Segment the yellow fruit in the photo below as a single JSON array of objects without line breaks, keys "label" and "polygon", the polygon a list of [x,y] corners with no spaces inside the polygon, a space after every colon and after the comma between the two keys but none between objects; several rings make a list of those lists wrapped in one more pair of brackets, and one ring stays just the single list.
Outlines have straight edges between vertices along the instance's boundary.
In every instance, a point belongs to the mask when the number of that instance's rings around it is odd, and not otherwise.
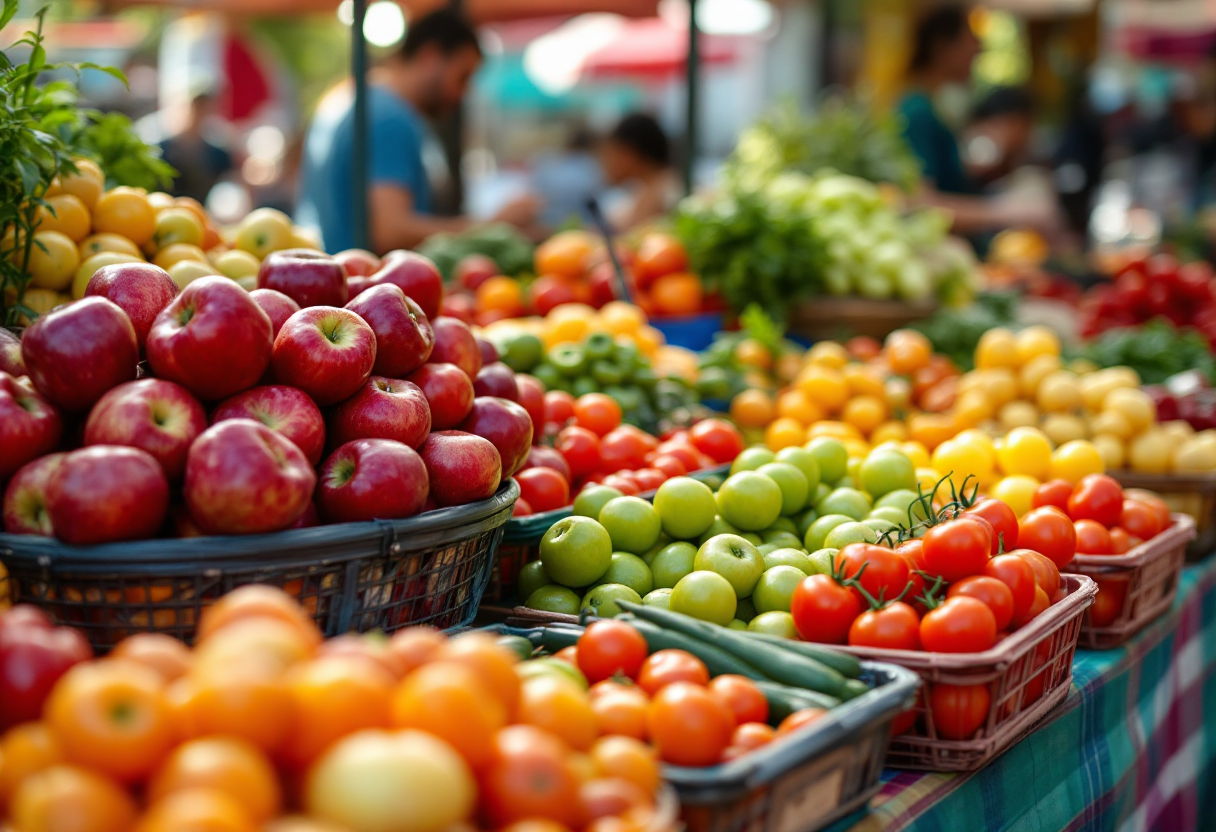
[{"label": "yellow fruit", "polygon": [[28,269],[31,279],[29,285],[36,288],[64,291],[71,285],[75,273],[80,264],[79,253],[73,240],[63,233],[56,231],[39,231],[34,234],[34,243],[30,250]]},{"label": "yellow fruit", "polygon": [[47,289],[28,288],[23,296],[22,303],[33,311],[36,315],[41,316],[51,311],[55,308],[72,300],[62,293]]},{"label": "yellow fruit", "polygon": [[1040,383],[1036,396],[1036,403],[1043,412],[1066,412],[1080,407],[1082,403],[1081,395],[1077,386],[1077,377],[1068,370],[1058,370],[1047,375]]},{"label": "yellow fruit", "polygon": [[248,276],[236,279],[236,283],[248,292],[252,292],[258,288],[256,276]]},{"label": "yellow fruit", "polygon": [[175,199],[171,194],[161,191],[155,191],[147,194],[148,200],[153,207],[158,212],[167,208],[172,207],[175,203]]},{"label": "yellow fruit", "polygon": [[185,288],[188,284],[202,277],[216,275],[217,271],[215,267],[208,263],[202,261],[190,259],[185,259],[173,263],[166,271],[179,289]]},{"label": "yellow fruit", "polygon": [[1187,440],[1180,445],[1173,457],[1173,470],[1182,473],[1201,473],[1216,470],[1216,438],[1205,431]]},{"label": "yellow fruit", "polygon": [[926,468],[930,467],[931,463],[930,455],[924,445],[919,442],[913,441],[904,441],[900,443],[900,448],[909,458],[917,468]]},{"label": "yellow fruit", "polygon": [[1126,372],[1121,372],[1127,368],[1110,368],[1092,373],[1081,377],[1078,384],[1084,405],[1089,411],[1098,412],[1103,409],[1103,403],[1108,394],[1114,390],[1123,387],[1137,387],[1139,383],[1138,379],[1133,372],[1130,380]]},{"label": "yellow fruit", "polygon": [[1149,430],[1132,439],[1127,448],[1126,460],[1132,470],[1145,473],[1163,474],[1169,472],[1173,466],[1173,454],[1174,442],[1166,432],[1158,430]]},{"label": "yellow fruit", "polygon": [[638,332],[647,322],[645,313],[638,307],[623,301],[612,301],[602,307],[599,313],[599,320],[604,329],[614,335],[632,335]]},{"label": "yellow fruit", "polygon": [[997,451],[997,461],[1001,471],[1006,475],[1025,475],[1041,481],[1047,479],[1051,472],[1052,448],[1050,441],[1043,432],[1033,427],[1019,427],[1009,431]]},{"label": "yellow fruit", "polygon": [[917,484],[921,489],[927,493],[931,492],[937,483],[942,479],[942,475],[936,469],[929,467],[917,467],[915,473]]},{"label": "yellow fruit", "polygon": [[887,415],[885,403],[879,396],[869,395],[861,395],[848,400],[842,412],[842,420],[854,426],[864,435],[868,435],[883,422]]},{"label": "yellow fruit", "polygon": [[95,272],[103,266],[125,263],[143,262],[142,258],[119,252],[106,251],[92,256],[80,264],[75,273],[71,288],[72,297],[78,299],[83,297],[89,281]]},{"label": "yellow fruit", "polygon": [[287,248],[292,245],[293,228],[290,220],[283,212],[270,208],[258,208],[247,215],[238,225],[235,241],[235,246],[263,259],[271,252]]},{"label": "yellow fruit", "polygon": [[318,234],[312,229],[296,226],[292,228],[291,247],[315,250],[321,250],[322,246]]},{"label": "yellow fruit", "polygon": [[994,408],[998,408],[1017,399],[1019,390],[1018,380],[1013,371],[1007,368],[993,368],[979,371],[979,388],[989,400]]},{"label": "yellow fruit", "polygon": [[113,233],[129,238],[136,246],[142,246],[151,240],[156,230],[156,210],[149,201],[148,196],[140,190],[127,187],[117,187],[101,195],[94,206],[93,213],[93,232],[98,233]]},{"label": "yellow fruit", "polygon": [[209,258],[220,274],[233,279],[249,276],[256,276],[260,267],[260,261],[253,255],[239,249],[231,249]]},{"label": "yellow fruit", "polygon": [[117,234],[109,233],[98,233],[87,237],[78,244],[78,253],[82,261],[96,254],[107,251],[123,253],[142,258],[142,251],[130,240]]},{"label": "yellow fruit", "polygon": [[642,327],[633,337],[634,342],[638,347],[641,353],[647,357],[653,358],[660,348],[667,344],[664,334],[654,327],[648,325]]},{"label": "yellow fruit", "polygon": [[1016,368],[1019,364],[1018,354],[1014,335],[1009,330],[1002,328],[994,328],[984,333],[977,345],[975,355],[975,363],[977,368],[982,369],[996,367]]},{"label": "yellow fruit", "polygon": [[156,265],[166,270],[174,264],[186,260],[192,260],[207,263],[206,255],[199,246],[182,243],[174,243],[159,251],[152,262]]},{"label": "yellow fruit", "polygon": [[985,394],[981,390],[973,389],[960,394],[952,409],[960,425],[971,427],[975,427],[994,416],[992,404]]},{"label": "yellow fruit", "polygon": [[1080,376],[1088,375],[1100,369],[1100,367],[1094,362],[1084,358],[1076,358],[1069,362],[1066,368]]},{"label": "yellow fruit", "polygon": [[948,440],[937,447],[932,453],[932,468],[949,476],[956,489],[962,490],[965,480],[968,490],[979,481],[985,481],[993,475],[993,468],[985,449],[977,444]]},{"label": "yellow fruit", "polygon": [[1133,429],[1130,421],[1120,412],[1116,410],[1105,410],[1089,419],[1089,428],[1094,435],[1103,434],[1126,440],[1136,433]]},{"label": "yellow fruit", "polygon": [[824,420],[814,423],[807,432],[807,440],[822,436],[826,436],[841,439],[862,439],[861,435],[854,426],[840,421],[832,420]]},{"label": "yellow fruit", "polygon": [[[859,439],[845,439],[843,443],[850,460],[864,460],[870,453],[873,450],[869,443]],[[856,480],[856,474],[850,471],[851,472]]]},{"label": "yellow fruit", "polygon": [[204,237],[204,227],[192,210],[181,207],[172,207],[161,210],[157,216],[156,229],[151,243],[159,250],[175,244],[187,244],[201,247]]},{"label": "yellow fruit", "polygon": [[744,338],[734,347],[734,356],[737,362],[747,367],[751,367],[762,370],[767,370],[771,367],[773,359],[771,352],[763,343],[751,338]]},{"label": "yellow fruit", "polygon": [[1044,416],[1041,426],[1042,430],[1055,446],[1059,446],[1071,441],[1087,438],[1089,434],[1083,421],[1075,415],[1064,413],[1049,413]]},{"label": "yellow fruit", "polygon": [[1096,434],[1091,441],[1099,453],[1107,470],[1115,470],[1124,467],[1126,459],[1126,446],[1124,441],[1121,437],[1109,434]]},{"label": "yellow fruit", "polygon": [[1086,475],[1105,472],[1105,467],[1101,456],[1093,444],[1085,440],[1074,440],[1061,445],[1052,453],[1050,479],[1063,479],[1074,484]]},{"label": "yellow fruit", "polygon": [[905,378],[893,376],[886,379],[883,386],[884,395],[888,404],[893,411],[899,411],[907,409],[911,402],[912,387],[909,381]]},{"label": "yellow fruit", "polygon": [[1046,377],[1062,368],[1062,362],[1058,356],[1050,355],[1041,355],[1031,359],[1019,372],[1019,387],[1021,395],[1027,399],[1034,399],[1041,383]]},{"label": "yellow fruit", "polygon": [[1006,432],[1018,427],[1035,426],[1039,423],[1039,411],[1032,403],[1018,400],[1008,403],[1001,408],[997,415],[1000,426]]},{"label": "yellow fruit", "polygon": [[998,480],[989,490],[989,496],[1004,502],[1020,517],[1031,510],[1033,496],[1040,483],[1036,478],[1024,475],[1011,475]]},{"label": "yellow fruit", "polygon": [[763,428],[777,416],[776,406],[770,396],[762,390],[748,389],[741,392],[732,399],[729,412],[732,420],[741,427],[754,428]]},{"label": "yellow fruit", "polygon": [[813,345],[807,352],[805,358],[805,362],[819,364],[835,369],[842,369],[850,360],[850,356],[843,346],[836,342],[830,341],[821,341]]},{"label": "yellow fruit", "polygon": [[881,398],[885,396],[885,378],[880,370],[872,366],[856,363],[846,365],[840,372],[845,381],[851,396],[867,395]]},{"label": "yellow fruit", "polygon": [[884,422],[876,427],[872,432],[870,436],[872,442],[876,444],[880,444],[888,442],[899,443],[906,439],[907,435],[907,427],[902,421],[894,420]]},{"label": "yellow fruit", "polygon": [[774,363],[773,372],[778,381],[783,384],[787,384],[793,381],[802,365],[802,360],[797,353],[792,351],[781,354]]},{"label": "yellow fruit", "polygon": [[1122,415],[1127,421],[1133,433],[1140,433],[1154,423],[1156,419],[1156,408],[1151,398],[1139,388],[1117,388],[1109,393],[1103,401],[1102,411],[1113,411]]},{"label": "yellow fruit", "polygon": [[104,190],[105,178],[99,166],[91,160],[82,158],[74,160],[78,172],[64,174],[57,177],[48,191],[48,195],[64,193],[76,196],[87,209],[91,210]]},{"label": "yellow fruit", "polygon": [[1160,429],[1170,436],[1180,442],[1184,441],[1195,435],[1195,431],[1190,424],[1183,420],[1175,420],[1159,424]]},{"label": "yellow fruit", "polygon": [[[824,412],[816,405],[801,391],[797,389],[788,389],[778,396],[776,404],[776,415],[780,417],[792,418],[805,427],[824,418]],[[760,391],[750,388],[746,393],[760,393]]]},{"label": "yellow fruit", "polygon": [[1037,356],[1046,355],[1060,356],[1061,346],[1059,338],[1054,331],[1044,326],[1030,326],[1017,333],[1015,340],[1016,351],[1019,364],[1024,365]]},{"label": "yellow fruit", "polygon": [[39,207],[37,214],[36,231],[58,231],[70,238],[75,245],[89,235],[91,221],[88,209],[77,196],[67,193],[62,193],[45,199],[46,204]]},{"label": "yellow fruit", "polygon": [[805,427],[796,420],[788,417],[781,417],[772,422],[765,431],[765,443],[771,450],[776,451],[783,448],[801,445],[806,441],[807,435]]},{"label": "yellow fruit", "polygon": [[848,399],[848,387],[841,373],[833,369],[818,365],[809,365],[800,372],[794,384],[801,391],[814,403],[826,411],[833,412],[842,407]]},{"label": "yellow fruit", "polygon": [[996,448],[992,436],[980,430],[972,428],[961,431],[953,440],[973,445],[982,449],[988,458],[990,467],[995,467],[997,463]]}]

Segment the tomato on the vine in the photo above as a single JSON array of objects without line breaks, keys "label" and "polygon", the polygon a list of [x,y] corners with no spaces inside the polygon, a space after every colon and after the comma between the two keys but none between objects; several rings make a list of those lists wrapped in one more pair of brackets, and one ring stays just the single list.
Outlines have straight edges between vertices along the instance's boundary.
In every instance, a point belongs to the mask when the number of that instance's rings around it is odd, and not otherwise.
[{"label": "tomato on the vine", "polygon": [[895,602],[878,609],[864,612],[853,621],[848,634],[848,645],[855,646],[890,649],[915,650],[920,648],[920,620],[915,610],[908,604],[901,602]]},{"label": "tomato on the vine", "polygon": [[1072,560],[1076,550],[1076,532],[1073,523],[1065,513],[1053,507],[1044,507],[1034,509],[1022,518],[1019,527],[1019,547],[1037,552],[1048,558],[1060,569]]},{"label": "tomato on the vine", "polygon": [[1103,474],[1091,474],[1082,478],[1076,485],[1068,502],[1068,514],[1074,521],[1085,519],[1093,520],[1105,527],[1119,525],[1124,500],[1123,489],[1115,479]]},{"label": "tomato on the vine", "polygon": [[1149,540],[1165,528],[1160,525],[1160,519],[1158,511],[1148,503],[1135,499],[1125,499],[1122,504],[1118,525],[1127,531],[1127,535],[1137,537],[1143,540]]},{"label": "tomato on the vine", "polygon": [[1073,485],[1064,479],[1054,479],[1039,485],[1032,498],[1032,508],[1039,508],[1047,506],[1052,506],[1067,512],[1069,500],[1073,492]]},{"label": "tomato on the vine", "polygon": [[1076,537],[1076,554],[1112,554],[1111,536],[1106,527],[1096,520],[1088,519],[1081,519],[1074,522]]},{"label": "tomato on the vine", "polygon": [[1025,559],[1011,553],[992,558],[984,567],[983,574],[1001,581],[1010,589],[1013,605],[1013,616],[1024,615],[1034,601],[1034,591],[1037,585],[1034,567]]},{"label": "tomato on the vine", "polygon": [[972,685],[956,685],[941,683],[932,686],[929,695],[929,707],[934,727],[939,738],[953,740],[969,739],[984,724],[990,709],[991,695],[986,684]]},{"label": "tomato on the vine", "polygon": [[619,673],[630,678],[637,677],[649,652],[646,640],[637,629],[622,621],[608,619],[592,622],[579,638],[577,645],[577,665],[589,682],[593,683],[608,679]]},{"label": "tomato on the vine", "polygon": [[1018,547],[1018,519],[1013,509],[1003,501],[989,498],[981,500],[966,510],[963,515],[974,515],[984,518],[993,529],[993,538],[990,551],[994,556],[1001,552],[1007,552]]},{"label": "tomato on the vine", "polygon": [[984,652],[995,644],[997,629],[995,616],[986,604],[974,598],[966,596],[957,596],[948,599],[935,609],[929,611],[921,621],[919,634],[923,649],[933,652],[956,653]]},{"label": "tomato on the vine", "polygon": [[910,569],[906,559],[890,549],[867,543],[856,543],[845,546],[833,559],[845,579],[855,579],[874,600],[887,601],[897,598],[907,587]]},{"label": "tomato on the vine", "polygon": [[933,527],[924,535],[922,560],[925,572],[929,575],[941,578],[948,583],[980,573],[990,557],[991,533],[982,525],[987,523],[981,518],[971,518],[951,520]]},{"label": "tomato on the vine", "polygon": [[858,594],[839,584],[831,576],[820,574],[807,577],[796,587],[791,599],[791,611],[797,631],[804,641],[834,644],[846,644],[850,626],[862,611],[862,603]]},{"label": "tomato on the vine", "polygon": [[997,631],[1002,631],[1007,628],[1014,614],[1014,602],[1012,590],[998,578],[981,575],[966,578],[950,586],[947,594],[948,598],[963,596],[971,597],[985,604],[993,612]]}]

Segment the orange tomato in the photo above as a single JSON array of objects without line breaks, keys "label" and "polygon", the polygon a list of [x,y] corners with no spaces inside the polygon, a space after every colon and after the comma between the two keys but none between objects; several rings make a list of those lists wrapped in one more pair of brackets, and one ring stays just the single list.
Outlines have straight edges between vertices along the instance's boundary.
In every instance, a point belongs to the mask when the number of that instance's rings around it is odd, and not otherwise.
[{"label": "orange tomato", "polygon": [[705,664],[698,658],[685,651],[676,649],[664,649],[655,652],[646,658],[637,677],[637,683],[647,694],[654,696],[661,688],[676,682],[689,682],[703,687],[709,683],[710,676]]},{"label": "orange tomato", "polygon": [[258,827],[238,801],[222,791],[209,788],[192,788],[171,793],[151,805],[140,821],[134,828],[133,832],[221,832],[257,832]]},{"label": "orange tomato", "polygon": [[110,658],[122,658],[142,664],[158,672],[166,683],[174,681],[184,675],[190,668],[192,661],[190,650],[180,641],[166,634],[154,633],[141,633],[129,637],[120,642],[110,654]]},{"label": "orange tomato", "polygon": [[271,618],[279,620],[297,630],[305,643],[314,648],[322,642],[322,635],[316,623],[300,606],[297,601],[278,588],[257,584],[252,584],[235,589],[221,597],[216,603],[204,610],[200,617],[196,633],[196,643],[203,643],[214,633],[240,620],[251,618]]},{"label": "orange tomato", "polygon": [[801,445],[807,440],[807,434],[805,426],[797,420],[789,417],[780,417],[772,422],[765,430],[765,444],[774,451],[789,447]]},{"label": "orange tomato", "polygon": [[578,668],[577,650],[577,646],[573,645],[561,649],[552,657],[566,662]]},{"label": "orange tomato", "polygon": [[809,400],[827,412],[836,412],[849,400],[849,390],[846,381],[838,370],[818,364],[811,364],[800,371],[794,382],[795,386],[806,395]]},{"label": "orange tomato", "polygon": [[48,195],[63,193],[71,194],[79,198],[85,207],[91,210],[103,192],[105,183],[105,177],[99,166],[91,160],[81,158],[73,160],[77,169],[76,173],[66,173],[56,177],[48,191]]},{"label": "orange tomato", "polygon": [[255,822],[264,822],[278,814],[281,807],[281,794],[276,772],[270,761],[260,749],[245,740],[229,737],[208,737],[189,741],[177,747],[155,772],[146,789],[146,798],[151,803],[156,803],[173,793],[196,788],[215,789],[234,799]]},{"label": "orange tomato", "polygon": [[124,236],[137,245],[142,246],[150,241],[155,233],[156,223],[156,211],[145,193],[137,189],[126,187],[116,187],[100,196],[94,206],[92,215],[93,229],[94,233],[114,233]]},{"label": "orange tomato", "polygon": [[412,672],[395,691],[392,703],[392,722],[395,727],[420,729],[445,740],[475,768],[484,767],[492,752],[485,739],[507,723],[507,714],[504,706],[475,672],[467,666],[448,662],[432,662]]},{"label": "orange tomato", "polygon": [[315,648],[296,626],[277,618],[251,618],[235,621],[211,635],[196,648],[194,659],[194,667],[201,670],[213,669],[218,671],[237,664],[259,667],[274,673],[280,673],[295,664],[306,660],[312,656]]},{"label": "orange tomato", "polygon": [[87,769],[57,764],[24,780],[13,796],[8,816],[19,832],[128,832],[138,813],[134,801],[122,786],[106,777]]},{"label": "orange tomato", "polygon": [[516,317],[524,313],[523,290],[519,283],[512,278],[504,276],[495,276],[480,284],[475,293],[475,301],[478,310],[485,312],[493,311],[503,313],[508,317]]},{"label": "orange tomato", "polygon": [[778,727],[777,734],[782,735],[795,731],[820,719],[828,712],[824,709],[811,707],[799,710],[792,713],[783,720]]},{"label": "orange tomato", "polygon": [[649,808],[653,805],[652,797],[635,783],[623,778],[608,777],[594,779],[583,784],[579,790],[579,800],[582,817],[591,822],[600,818],[626,816],[632,812]]},{"label": "orange tomato", "polygon": [[488,746],[487,761],[480,780],[480,795],[483,812],[495,828],[523,820],[551,820],[573,828],[581,826],[578,796],[580,780],[563,743],[550,733],[531,725],[512,725],[494,734]]},{"label": "orange tomato", "polygon": [[316,654],[317,658],[328,656],[338,656],[355,659],[372,664],[378,669],[386,672],[395,680],[400,680],[405,674],[404,664],[400,657],[389,650],[389,640],[380,633],[376,632],[362,635],[351,633],[328,639],[321,645]]},{"label": "orange tomato", "polygon": [[564,231],[551,237],[536,248],[534,258],[535,272],[539,275],[554,275],[573,280],[582,276],[588,265],[588,261],[596,247],[595,239],[588,233],[581,231]]},{"label": "orange tomato", "polygon": [[879,367],[872,365],[857,363],[849,363],[839,370],[849,390],[851,396],[869,395],[881,398],[885,393],[886,374]]},{"label": "orange tomato", "polygon": [[596,741],[589,754],[597,770],[602,776],[623,778],[636,784],[648,794],[654,794],[660,783],[660,771],[657,753],[649,744],[633,738],[621,736],[605,736]]},{"label": "orange tomato", "polygon": [[417,626],[398,631],[389,639],[388,650],[399,658],[403,665],[403,672],[407,674],[418,667],[431,660],[435,653],[447,640],[447,636],[440,631],[428,626]]},{"label": "orange tomato", "polygon": [[772,399],[766,392],[755,388],[742,391],[732,399],[730,406],[730,415],[732,420],[741,427],[752,428],[762,428],[769,424],[776,416],[776,408]]},{"label": "orange tomato", "polygon": [[26,778],[64,761],[62,749],[56,738],[44,722],[28,722],[13,727],[0,738],[0,808]]},{"label": "orange tomato", "polygon": [[776,736],[776,730],[767,724],[760,722],[745,722],[738,725],[732,735],[730,746],[739,749],[744,752],[756,749],[770,743]]},{"label": "orange tomato", "polygon": [[500,701],[508,717],[514,714],[520,699],[520,681],[515,669],[518,659],[516,654],[498,644],[494,638],[485,633],[471,632],[455,637],[440,647],[434,655],[434,660],[464,665],[473,671],[488,691]]},{"label": "orange tomato", "polygon": [[44,716],[69,761],[127,782],[139,781],[152,770],[168,751],[173,741],[171,716],[162,678],[148,667],[124,660],[111,660],[76,665],[58,681],[45,705]]},{"label": "orange tomato", "polygon": [[686,315],[695,313],[701,309],[703,293],[700,279],[696,275],[680,272],[659,277],[650,288],[650,296],[658,312],[674,315]]},{"label": "orange tomato", "polygon": [[932,345],[926,336],[917,331],[904,329],[892,332],[886,339],[886,358],[893,372],[899,375],[910,375],[920,369],[928,366],[932,351]]},{"label": "orange tomato", "polygon": [[665,687],[656,694],[649,707],[648,723],[651,740],[663,761],[677,765],[706,766],[717,763],[728,746],[735,726],[735,720],[727,707],[705,688],[688,682],[676,682]]},{"label": "orange tomato", "polygon": [[930,451],[959,432],[959,425],[951,414],[919,414],[908,418],[908,439],[917,442]]},{"label": "orange tomato", "polygon": [[868,395],[861,395],[853,398],[846,404],[842,413],[842,418],[845,422],[854,426],[864,435],[869,435],[883,422],[887,415],[885,402],[876,396]]},{"label": "orange tomato", "polygon": [[591,699],[591,705],[596,717],[601,735],[621,735],[641,739],[647,739],[647,719],[648,697],[638,689],[611,691]]},{"label": "orange tomato", "polygon": [[546,730],[563,740],[572,748],[582,751],[589,749],[599,734],[599,719],[585,693],[574,684],[562,678],[550,677],[534,677],[523,685],[517,716],[519,722],[533,725]]},{"label": "orange tomato", "polygon": [[711,680],[708,686],[710,692],[730,710],[737,724],[752,722],[763,723],[768,719],[768,700],[756,685],[746,677],[730,674],[723,674]]},{"label": "orange tomato", "polygon": [[67,193],[62,193],[45,199],[46,204],[39,207],[36,220],[38,231],[57,231],[64,234],[75,243],[79,243],[90,234],[90,218],[88,209],[77,196]]},{"label": "orange tomato", "polygon": [[688,267],[688,255],[681,242],[669,233],[647,233],[640,241],[634,267],[634,273],[640,285],[645,287],[666,275],[686,271]]},{"label": "orange tomato", "polygon": [[244,664],[228,667],[219,667],[184,677],[170,686],[169,695],[180,737],[186,739],[209,735],[222,734],[246,739],[268,753],[275,753],[283,744],[291,723],[292,709],[291,697],[284,681],[277,672],[273,673]]},{"label": "orange tomato", "polygon": [[824,418],[824,411],[807,397],[805,393],[798,389],[792,388],[780,393],[777,402],[777,414],[782,417],[791,418],[806,427]]},{"label": "orange tomato", "polygon": [[369,664],[353,656],[329,656],[316,659],[293,668],[286,680],[291,699],[291,723],[283,756],[289,762],[303,766],[315,759],[333,742],[362,728],[389,728],[395,679],[384,668]]},{"label": "orange tomato", "polygon": [[293,815],[275,819],[263,825],[261,832],[350,832],[348,830],[325,821],[297,815]]}]

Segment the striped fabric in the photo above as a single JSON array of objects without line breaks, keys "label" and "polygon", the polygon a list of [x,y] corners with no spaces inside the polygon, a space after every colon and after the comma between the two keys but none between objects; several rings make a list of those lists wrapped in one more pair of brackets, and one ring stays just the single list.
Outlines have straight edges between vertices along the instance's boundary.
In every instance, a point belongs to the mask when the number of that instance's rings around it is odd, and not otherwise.
[{"label": "striped fabric", "polygon": [[870,813],[845,819],[831,828],[831,832],[1058,832],[1216,832],[1216,618],[1216,562],[1216,558],[1186,568],[1173,609],[1123,648],[1107,651],[1078,651],[1074,667],[1074,688],[1058,712],[1023,741],[978,773],[951,775],[885,770],[883,791],[872,800]]}]

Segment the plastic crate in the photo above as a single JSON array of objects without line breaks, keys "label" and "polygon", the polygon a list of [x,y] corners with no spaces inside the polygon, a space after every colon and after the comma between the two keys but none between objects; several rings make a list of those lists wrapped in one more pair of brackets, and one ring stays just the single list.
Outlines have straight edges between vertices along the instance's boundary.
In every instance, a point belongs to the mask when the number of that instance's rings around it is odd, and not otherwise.
[{"label": "plastic crate", "polygon": [[1187,514],[1195,521],[1196,533],[1187,548],[1187,560],[1192,562],[1204,559],[1216,549],[1216,473],[1174,474],[1157,475],[1121,469],[1107,472],[1126,489],[1135,488],[1151,491],[1161,496],[1175,513]]},{"label": "plastic crate", "polygon": [[703,351],[712,344],[715,335],[723,329],[724,317],[721,312],[707,312],[680,316],[652,316],[649,323],[664,335],[666,342],[670,345],[694,351]]},{"label": "plastic crate", "polygon": [[[1109,649],[1124,643],[1168,609],[1174,600],[1185,559],[1187,544],[1196,537],[1195,521],[1188,515],[1175,513],[1171,527],[1121,555],[1078,555],[1064,568],[1069,572],[1085,575],[1096,581],[1098,593],[1112,593],[1105,601],[1097,601],[1085,614],[1080,633],[1079,646],[1091,649]],[[1105,620],[1096,625],[1093,619],[1100,609]],[[1112,619],[1108,604],[1119,606]]]},{"label": "plastic crate", "polygon": [[201,610],[238,585],[260,583],[283,587],[311,613],[326,636],[377,629],[389,632],[408,625],[427,624],[440,628],[464,626],[473,620],[494,566],[503,529],[520,491],[514,480],[507,480],[490,499],[467,505],[436,510],[409,519],[340,524],[261,535],[152,540],[94,546],[70,546],[46,537],[0,534],[0,562],[7,568],[13,602],[39,605],[57,622],[80,628],[96,649],[103,652],[134,632],[160,632],[190,642]]},{"label": "plastic crate", "polygon": [[909,731],[892,738],[887,764],[893,767],[939,771],[975,771],[1011,747],[1064,699],[1072,682],[1072,665],[1084,612],[1092,604],[1097,588],[1093,580],[1085,576],[1065,573],[1060,577],[1069,594],[990,650],[981,653],[951,654],[853,647],[837,648],[860,658],[893,663],[918,673],[927,691],[935,684],[986,685],[991,698],[987,719],[971,739],[951,740],[939,737],[931,712],[920,699],[915,707],[917,718]]}]

